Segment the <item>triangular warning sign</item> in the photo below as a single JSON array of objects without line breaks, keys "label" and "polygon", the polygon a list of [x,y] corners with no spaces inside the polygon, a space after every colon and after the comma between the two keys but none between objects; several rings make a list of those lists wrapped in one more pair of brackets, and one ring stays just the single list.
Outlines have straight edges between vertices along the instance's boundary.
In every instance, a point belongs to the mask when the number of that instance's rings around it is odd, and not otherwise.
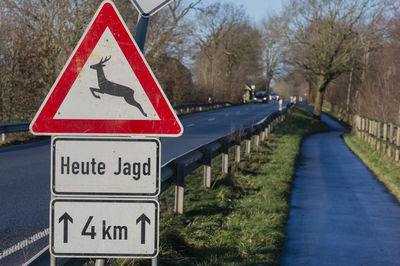
[{"label": "triangular warning sign", "polygon": [[183,128],[180,122],[145,59],[136,44],[127,27],[113,3],[105,0],[101,5],[55,83],[37,113],[30,126],[31,133],[38,135],[119,135],[168,136],[180,136],[183,132]]}]

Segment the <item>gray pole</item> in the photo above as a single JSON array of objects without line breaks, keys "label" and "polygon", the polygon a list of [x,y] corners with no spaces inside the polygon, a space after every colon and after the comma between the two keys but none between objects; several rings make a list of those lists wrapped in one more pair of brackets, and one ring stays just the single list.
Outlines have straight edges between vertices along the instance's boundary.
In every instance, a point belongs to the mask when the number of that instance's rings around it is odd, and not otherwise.
[{"label": "gray pole", "polygon": [[148,24],[150,16],[146,14],[141,14],[141,15],[138,22],[135,35],[135,40],[138,45],[139,49],[143,52],[144,47],[146,38]]}]

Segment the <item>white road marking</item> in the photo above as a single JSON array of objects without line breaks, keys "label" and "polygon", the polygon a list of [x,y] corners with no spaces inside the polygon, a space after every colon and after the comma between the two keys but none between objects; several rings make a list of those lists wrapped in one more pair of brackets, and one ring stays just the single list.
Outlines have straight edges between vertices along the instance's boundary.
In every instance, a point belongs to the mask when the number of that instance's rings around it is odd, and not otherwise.
[{"label": "white road marking", "polygon": [[191,123],[193,124],[190,124],[185,126],[186,128],[191,127],[192,127],[196,124]]},{"label": "white road marking", "polygon": [[49,228],[48,228],[44,230],[16,244],[11,247],[6,249],[1,252],[0,253],[0,260],[20,250],[37,241],[49,235]]},{"label": "white road marking", "polygon": [[208,121],[214,121],[215,119],[216,118],[212,118],[208,119]]}]

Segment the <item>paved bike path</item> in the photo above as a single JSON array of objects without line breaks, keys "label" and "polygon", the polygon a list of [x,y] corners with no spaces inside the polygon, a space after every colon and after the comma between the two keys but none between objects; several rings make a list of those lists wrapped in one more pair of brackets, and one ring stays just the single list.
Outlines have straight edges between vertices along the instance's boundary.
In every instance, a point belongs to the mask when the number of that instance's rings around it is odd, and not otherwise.
[{"label": "paved bike path", "polygon": [[281,260],[282,265],[319,265],[364,265],[384,266],[395,265],[400,265],[400,206],[396,200],[359,159],[348,148],[341,137],[345,130],[341,125],[324,114],[321,119],[331,127],[332,131],[307,137],[302,143],[300,164],[297,169],[292,191],[289,219],[286,228],[287,237],[284,249],[284,254]]}]

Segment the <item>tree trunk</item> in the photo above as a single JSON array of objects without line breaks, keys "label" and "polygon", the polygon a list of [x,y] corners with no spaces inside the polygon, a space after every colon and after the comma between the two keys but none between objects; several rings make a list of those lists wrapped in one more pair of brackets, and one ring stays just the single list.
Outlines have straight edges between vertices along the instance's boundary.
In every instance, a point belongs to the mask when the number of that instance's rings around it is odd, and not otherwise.
[{"label": "tree trunk", "polygon": [[322,111],[323,99],[325,91],[321,91],[318,89],[316,93],[315,99],[314,116],[316,118],[320,120]]},{"label": "tree trunk", "polygon": [[346,108],[346,111],[349,112],[350,108],[350,104],[351,90],[352,84],[353,70],[351,70],[349,78],[349,82],[347,90]]},{"label": "tree trunk", "polygon": [[326,78],[320,75],[316,92],[315,102],[314,113],[314,117],[320,120],[322,112],[322,110],[323,100],[326,88],[328,85],[330,81]]},{"label": "tree trunk", "polygon": [[267,93],[267,95],[268,97],[271,92],[270,89],[271,79],[267,74],[266,81],[266,85],[265,83],[266,88],[265,89]]}]

